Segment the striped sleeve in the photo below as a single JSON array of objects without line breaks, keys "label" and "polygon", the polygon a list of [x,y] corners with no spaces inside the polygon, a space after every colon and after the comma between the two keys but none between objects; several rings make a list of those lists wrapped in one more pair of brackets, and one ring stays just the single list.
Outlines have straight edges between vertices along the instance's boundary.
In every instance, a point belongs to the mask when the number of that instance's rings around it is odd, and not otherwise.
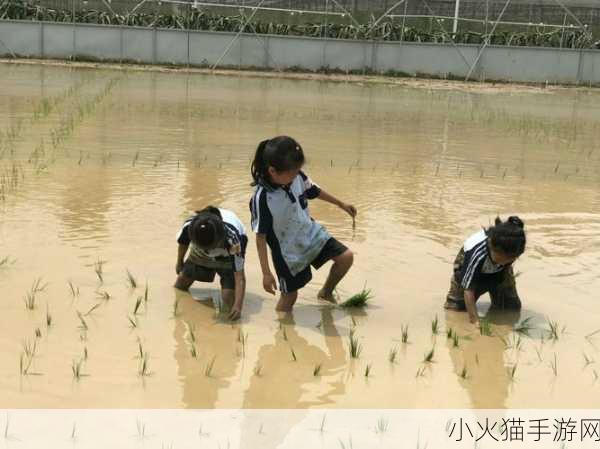
[{"label": "striped sleeve", "polygon": [[256,233],[261,234],[266,234],[270,232],[272,228],[272,216],[267,203],[267,192],[263,187],[259,186],[250,201],[251,221],[252,230]]},{"label": "striped sleeve", "polygon": [[303,183],[304,191],[306,198],[310,199],[314,199],[318,197],[322,189],[315,183],[311,179],[311,178],[302,171],[300,171],[300,175],[302,179]]},{"label": "striped sleeve", "polygon": [[468,289],[472,287],[473,280],[480,271],[487,256],[487,242],[484,240],[466,252],[459,276],[459,278],[461,285],[464,289]]}]

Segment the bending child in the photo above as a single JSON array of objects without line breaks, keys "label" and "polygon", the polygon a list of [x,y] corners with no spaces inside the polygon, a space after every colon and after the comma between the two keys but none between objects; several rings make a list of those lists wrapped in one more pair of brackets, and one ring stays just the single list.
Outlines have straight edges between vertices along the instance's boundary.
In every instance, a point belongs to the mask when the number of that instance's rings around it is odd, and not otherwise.
[{"label": "bending child", "polygon": [[471,322],[478,324],[479,320],[475,304],[479,297],[489,291],[493,308],[519,310],[521,306],[521,301],[518,295],[512,265],[515,260],[523,254],[526,244],[526,238],[523,221],[519,217],[511,216],[504,223],[498,216],[495,221],[495,225],[487,229],[482,230],[468,238],[459,252],[454,263],[454,274],[451,280],[451,286],[447,296],[445,308],[455,310],[467,311]]},{"label": "bending child", "polygon": [[335,288],[353,264],[353,254],[347,247],[331,236],[325,228],[310,217],[307,200],[317,198],[338,206],[354,218],[357,212],[354,206],[345,203],[324,191],[301,170],[306,158],[301,147],[292,137],[281,136],[259,143],[251,169],[255,191],[250,203],[253,231],[257,233],[256,240],[258,253],[263,276],[263,287],[268,293],[275,294],[277,284],[269,265],[267,253],[267,244],[270,248],[273,262],[279,283],[280,297],[276,310],[283,312],[290,312],[297,299],[298,291],[312,279],[311,265],[317,270],[328,261],[332,259],[333,265],[325,283],[318,295],[319,299],[335,302],[333,294]]},{"label": "bending child", "polygon": [[[210,206],[196,212],[196,215],[186,220],[178,236],[177,241],[179,245],[176,268],[177,278],[174,286],[178,289],[187,291],[194,281],[207,282],[212,282],[218,272],[220,279],[222,300],[231,310],[229,318],[233,320],[239,319],[242,311],[245,292],[244,258],[248,239],[243,225],[235,214],[231,211]],[[189,256],[183,261],[189,247]]]}]

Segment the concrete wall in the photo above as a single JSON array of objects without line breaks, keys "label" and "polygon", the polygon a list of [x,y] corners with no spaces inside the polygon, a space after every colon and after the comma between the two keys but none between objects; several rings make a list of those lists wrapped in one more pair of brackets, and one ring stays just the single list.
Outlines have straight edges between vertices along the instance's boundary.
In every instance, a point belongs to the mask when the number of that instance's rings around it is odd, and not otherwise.
[{"label": "concrete wall", "polygon": [[[273,69],[283,70],[297,68],[314,71],[326,68],[347,71],[367,70],[382,73],[393,71],[413,75],[444,77],[465,77],[479,54],[479,47],[474,45],[453,45],[338,40],[244,34],[237,39],[233,33],[167,30],[81,24],[74,25],[40,22],[0,21],[0,55],[7,56],[70,59],[74,57],[84,59],[201,66],[211,66],[218,63],[220,67]],[[524,82],[543,82],[571,84],[600,84],[600,51],[545,48],[501,47],[489,47],[482,53],[472,75],[473,79],[482,79]]]}]

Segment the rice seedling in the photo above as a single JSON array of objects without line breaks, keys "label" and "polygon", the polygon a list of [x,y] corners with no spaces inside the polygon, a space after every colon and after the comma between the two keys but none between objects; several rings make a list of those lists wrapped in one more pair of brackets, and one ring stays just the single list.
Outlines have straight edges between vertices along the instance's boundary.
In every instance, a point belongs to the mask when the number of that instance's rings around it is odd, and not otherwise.
[{"label": "rice seedling", "polygon": [[547,323],[549,327],[548,331],[548,335],[550,340],[558,340],[560,335],[559,326],[558,322],[550,320],[551,319],[547,318]]},{"label": "rice seedling", "polygon": [[100,259],[98,259],[94,264],[94,270],[101,284],[102,283],[104,282],[103,266],[107,262]]},{"label": "rice seedling", "polygon": [[79,330],[80,329],[86,331],[89,329],[88,325],[81,312],[77,311],[77,315],[80,322]]},{"label": "rice seedling", "polygon": [[364,374],[365,378],[369,378],[372,372],[372,366],[371,364],[367,364],[365,368],[365,372]]},{"label": "rice seedling", "polygon": [[483,336],[492,336],[492,328],[491,323],[487,320],[484,319],[480,320],[480,326],[479,324],[480,334]]},{"label": "rice seedling", "polygon": [[590,339],[596,335],[600,333],[600,329],[599,329],[597,330],[596,330],[590,333],[585,336],[586,339]]},{"label": "rice seedling", "polygon": [[39,339],[40,337],[41,339],[42,335],[40,328],[39,327],[35,329],[35,337]]},{"label": "rice seedling", "polygon": [[144,423],[138,419],[136,422],[137,434],[138,438],[143,439],[145,439],[146,435],[146,427],[145,423]]},{"label": "rice seedling", "polygon": [[421,366],[423,367],[419,367],[416,373],[416,378],[423,377],[425,376],[425,366]]},{"label": "rice seedling", "polygon": [[293,348],[291,347],[290,346],[291,357],[292,355],[292,359],[295,363],[297,360],[297,356]]},{"label": "rice seedling", "polygon": [[351,358],[358,359],[362,350],[362,347],[358,340],[358,339],[355,335],[354,330],[350,330],[349,341],[349,351]]},{"label": "rice seedling", "polygon": [[47,302],[46,313],[46,324],[47,328],[50,328],[52,324],[52,316],[50,312],[48,303]]},{"label": "rice seedling", "polygon": [[97,298],[106,301],[110,300],[111,296],[107,291],[98,291],[96,294]]},{"label": "rice seedling", "polygon": [[258,363],[257,363],[253,370],[254,374],[258,377],[260,377],[262,373],[262,364]]},{"label": "rice seedling", "polygon": [[7,266],[12,263],[14,263],[14,261],[11,261],[10,257],[8,256],[5,257],[1,259],[0,260],[0,268]]},{"label": "rice seedling", "polygon": [[26,294],[24,300],[27,310],[34,310],[35,308],[37,294],[44,291],[48,284],[42,284],[42,279],[38,277],[33,283],[30,289]]},{"label": "rice seedling", "polygon": [[151,375],[151,373],[149,369],[149,355],[147,352],[143,352],[143,354],[140,361],[138,372],[139,376],[143,377]]},{"label": "rice seedling", "polygon": [[321,422],[319,430],[322,434],[324,432],[326,419],[326,414],[324,414],[322,419]]},{"label": "rice seedling", "polygon": [[100,308],[101,303],[97,303],[89,309],[84,315],[84,316],[88,316],[92,314],[99,306]]},{"label": "rice seedling", "polygon": [[454,348],[458,348],[459,346],[459,337],[457,333],[455,332],[453,335],[452,340],[452,344]]},{"label": "rice seedling", "polygon": [[542,348],[539,348],[539,350],[536,346],[536,348],[534,348],[536,352],[537,357],[540,362],[544,360],[543,359],[541,353]]},{"label": "rice seedling", "polygon": [[439,330],[439,322],[437,314],[436,314],[434,318],[431,322],[431,327],[432,335],[437,335]]},{"label": "rice seedling", "polygon": [[397,356],[398,352],[398,348],[397,347],[393,347],[390,351],[388,355],[388,359],[390,363],[394,364],[396,361]]},{"label": "rice seedling", "polygon": [[70,437],[71,440],[75,441],[76,439],[76,423],[73,423],[72,429]]},{"label": "rice seedling", "polygon": [[37,350],[37,341],[35,340],[32,342],[27,339],[26,339],[22,341],[23,354],[27,357],[32,359],[35,357]]},{"label": "rice seedling", "polygon": [[197,353],[196,346],[193,344],[191,344],[190,347],[190,354],[193,358],[197,358]]},{"label": "rice seedling", "polygon": [[375,433],[380,434],[386,433],[387,432],[389,423],[386,419],[382,417],[378,421],[375,428]]},{"label": "rice seedling", "polygon": [[127,274],[127,278],[129,285],[132,289],[136,289],[138,285],[138,284],[136,279],[131,272],[127,269],[126,272]]},{"label": "rice seedling", "polygon": [[136,358],[141,359],[143,359],[145,352],[141,341],[139,337],[138,338],[137,342],[138,344],[138,352],[136,356]]},{"label": "rice seedling", "polygon": [[288,341],[288,338],[285,326],[283,326],[282,329],[282,336],[284,341]]},{"label": "rice seedling", "polygon": [[597,381],[599,377],[599,376],[596,370],[593,370],[593,373],[595,381]]},{"label": "rice seedling", "polygon": [[183,321],[187,331],[187,337],[189,342],[195,344],[197,340],[196,339],[195,326],[187,321]]},{"label": "rice seedling", "polygon": [[454,334],[454,332],[452,328],[451,327],[447,329],[446,332],[447,339],[452,339]]},{"label": "rice seedling", "polygon": [[81,360],[73,360],[72,363],[72,367],[71,365],[72,370],[73,378],[78,381],[82,378],[81,377],[85,376],[86,375],[82,373],[82,369],[83,359],[79,359]]},{"label": "rice seedling", "polygon": [[148,284],[146,281],[144,292],[143,298],[145,306],[147,304],[149,297],[149,289]]},{"label": "rice seedling", "polygon": [[79,296],[79,287],[74,286],[74,285],[70,279],[68,282],[70,292],[73,298]]},{"label": "rice seedling", "polygon": [[313,370],[313,375],[314,377],[318,377],[320,374],[322,368],[322,364],[320,363],[316,365],[315,366]]},{"label": "rice seedling", "polygon": [[584,363],[584,368],[585,368],[591,364],[592,364],[595,362],[590,356],[589,358],[585,352],[583,353]]},{"label": "rice seedling", "polygon": [[339,304],[339,307],[344,308],[361,308],[366,306],[368,301],[373,298],[372,294],[370,289],[363,288],[363,290],[347,299],[347,300]]},{"label": "rice seedling", "polygon": [[464,365],[459,375],[462,379],[467,379],[468,375],[468,372],[467,367],[468,366]]},{"label": "rice seedling", "polygon": [[213,356],[213,357],[206,365],[204,373],[206,377],[212,377],[212,370],[213,370],[216,357],[217,356]]},{"label": "rice seedling", "polygon": [[477,353],[475,355],[475,361],[478,366],[479,364],[479,357]]},{"label": "rice seedling", "polygon": [[136,299],[136,302],[134,307],[133,314],[134,316],[138,314],[138,312],[143,300],[143,298],[144,297],[140,296]]},{"label": "rice seedling", "polygon": [[132,165],[134,168],[139,158],[139,151],[137,151],[134,156],[133,160],[132,161]]},{"label": "rice seedling", "polygon": [[555,377],[558,375],[558,368],[557,355],[555,352],[553,360],[550,361],[550,366],[553,372]]},{"label": "rice seedling", "polygon": [[508,372],[510,381],[514,381],[516,376],[517,364],[514,365],[508,369]]},{"label": "rice seedling", "polygon": [[401,340],[403,344],[407,344],[408,342],[409,335],[408,330],[409,329],[408,325],[402,325],[401,328],[401,334],[402,332]]},{"label": "rice seedling", "polygon": [[173,304],[173,316],[174,318],[178,316],[179,301],[180,301],[179,297],[176,297]]},{"label": "rice seedling", "polygon": [[241,345],[241,353],[242,357],[245,357],[246,353],[246,349],[248,337],[248,334],[243,332],[241,328],[238,331],[238,341]]},{"label": "rice seedling", "polygon": [[84,346],[83,355],[83,360],[87,360],[88,358],[88,351],[87,346]]},{"label": "rice seedling", "polygon": [[434,346],[431,350],[426,353],[425,352],[424,360],[422,360],[426,363],[432,363],[434,358],[435,349]]},{"label": "rice seedling", "polygon": [[531,324],[532,317],[527,317],[522,321],[516,324],[513,329],[516,333],[522,334],[528,336],[529,336],[529,332],[533,330],[534,328]]},{"label": "rice seedling", "polygon": [[137,320],[135,316],[133,318],[130,316],[127,317],[129,322],[130,328],[134,329],[137,328],[138,324],[137,325]]}]

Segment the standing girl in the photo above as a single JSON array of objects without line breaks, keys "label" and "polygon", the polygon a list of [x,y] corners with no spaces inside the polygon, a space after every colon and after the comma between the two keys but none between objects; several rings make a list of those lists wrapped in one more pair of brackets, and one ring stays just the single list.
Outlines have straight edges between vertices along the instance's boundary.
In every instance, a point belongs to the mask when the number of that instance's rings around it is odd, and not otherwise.
[{"label": "standing girl", "polygon": [[354,218],[357,212],[354,206],[345,203],[324,191],[307,176],[301,169],[305,161],[304,153],[300,145],[292,137],[282,136],[260,142],[251,169],[255,191],[250,203],[253,230],[257,233],[256,239],[259,258],[263,275],[263,288],[274,295],[277,284],[270,268],[267,253],[267,244],[270,248],[273,262],[279,283],[280,297],[276,311],[290,312],[297,299],[298,291],[312,279],[311,264],[316,270],[332,259],[333,264],[325,284],[318,294],[319,299],[334,302],[333,290],[349,270],[353,262],[353,254],[348,248],[331,236],[325,228],[311,218],[308,208],[308,200],[317,198],[338,206]]},{"label": "standing girl", "polygon": [[523,254],[526,244],[526,238],[523,221],[518,216],[511,216],[504,222],[497,216],[494,226],[482,230],[468,238],[459,252],[454,263],[454,274],[451,280],[451,286],[446,299],[445,307],[449,309],[467,311],[471,322],[478,324],[479,320],[475,304],[479,297],[489,291],[493,308],[520,310],[521,303],[517,290],[512,265],[515,260]]}]

